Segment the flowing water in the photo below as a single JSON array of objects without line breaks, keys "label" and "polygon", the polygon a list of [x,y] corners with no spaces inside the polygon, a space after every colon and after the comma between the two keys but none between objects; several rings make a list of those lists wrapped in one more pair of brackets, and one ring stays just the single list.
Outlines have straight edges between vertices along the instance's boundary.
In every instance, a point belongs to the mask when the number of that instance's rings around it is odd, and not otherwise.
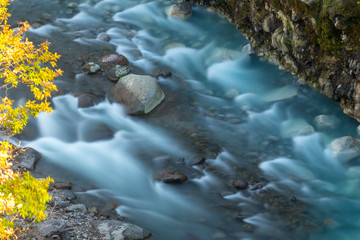
[{"label": "flowing water", "polygon": [[[356,136],[357,122],[343,115],[340,107],[286,71],[249,53],[248,42],[227,20],[199,6],[194,6],[192,17],[187,20],[168,17],[167,12],[173,1],[105,0],[78,1],[78,7],[67,6],[70,1],[14,0],[11,9],[15,20],[29,20],[34,27],[28,35],[35,42],[49,39],[53,50],[63,56],[59,63],[65,74],[56,81],[61,94],[53,99],[54,110],[51,115],[42,114],[29,125],[22,137],[24,145],[32,146],[44,155],[35,174],[49,174],[59,181],[72,181],[79,190],[86,184],[95,184],[98,189],[80,193],[86,197],[108,197],[118,202],[117,212],[132,222],[149,230],[156,239],[355,239],[360,235],[360,205],[358,160],[343,163],[333,156],[328,144],[336,138],[347,135]],[[126,55],[134,73],[156,75],[170,71],[173,75],[169,78],[159,77],[159,82],[166,95],[165,101],[146,117],[127,117],[122,106],[105,100],[113,84],[103,74],[87,75],[81,72],[81,65],[113,51]],[[190,179],[183,184],[169,185],[153,180],[157,172],[174,168],[185,173]],[[78,109],[76,97],[84,93],[96,95],[100,101],[96,106]],[[335,123],[326,128],[317,125],[315,119],[319,115],[331,116]],[[205,158],[205,164],[192,165],[200,157]],[[236,183],[249,183],[246,189],[240,190]],[[104,35],[111,40],[104,41]]]}]

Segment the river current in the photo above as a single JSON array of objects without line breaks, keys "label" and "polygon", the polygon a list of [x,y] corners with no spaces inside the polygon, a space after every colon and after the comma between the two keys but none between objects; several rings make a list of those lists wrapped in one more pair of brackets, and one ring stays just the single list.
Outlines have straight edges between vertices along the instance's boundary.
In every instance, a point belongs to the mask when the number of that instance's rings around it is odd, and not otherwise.
[{"label": "river current", "polygon": [[[357,122],[345,116],[339,106],[299,79],[270,62],[263,60],[249,50],[249,42],[237,29],[224,18],[200,6],[194,6],[191,18],[184,20],[167,16],[167,10],[176,1],[154,0],[99,0],[75,1],[15,0],[10,8],[15,20],[28,20],[33,27],[27,35],[36,42],[48,39],[52,44],[52,50],[63,56],[58,63],[65,74],[55,81],[59,89],[59,96],[53,98],[54,111],[51,115],[42,114],[31,122],[21,137],[23,145],[35,148],[43,155],[35,173],[39,176],[50,175],[58,181],[72,181],[79,196],[111,199],[119,204],[117,212],[128,220],[150,231],[156,239],[333,239],[352,240],[360,237],[359,159],[344,163],[338,160],[330,151],[329,144],[334,139],[348,135],[357,137]],[[159,83],[165,93],[165,101],[149,114],[141,117],[127,116],[122,106],[108,101],[107,96],[113,84],[103,74],[87,75],[81,71],[81,65],[111,52],[117,52],[128,57],[133,73],[158,76]],[[157,172],[174,168],[185,173],[190,180],[178,185],[169,185],[153,180]],[[85,93],[97,96],[100,103],[88,108],[77,108],[78,96]],[[326,115],[329,125],[321,125],[318,120],[320,115]],[[95,185],[96,189],[82,191],[89,184]],[[193,165],[200,158],[204,158],[201,164]],[[170,77],[164,78],[166,72],[172,72]]]}]

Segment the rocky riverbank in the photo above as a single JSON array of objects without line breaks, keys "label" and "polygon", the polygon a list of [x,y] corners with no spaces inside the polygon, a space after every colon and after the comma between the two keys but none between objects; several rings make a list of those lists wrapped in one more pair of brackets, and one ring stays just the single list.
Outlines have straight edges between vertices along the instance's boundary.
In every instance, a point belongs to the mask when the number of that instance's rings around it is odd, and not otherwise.
[{"label": "rocky riverbank", "polygon": [[[57,182],[50,185],[49,193],[53,199],[47,205],[47,218],[42,222],[37,224],[33,224],[30,219],[21,219],[15,224],[20,228],[26,228],[19,239],[44,240],[55,240],[60,239],[64,240],[77,239],[89,239],[93,240],[108,239],[153,239],[150,232],[136,225],[126,222],[124,217],[117,214],[115,210],[118,204],[110,200],[103,200],[99,204],[99,199],[95,200],[88,197],[80,197],[87,192],[80,192],[82,191],[73,192],[71,183],[65,183]],[[40,153],[31,148],[26,148],[15,157],[13,163],[13,169],[15,172],[22,171],[29,171],[34,170],[41,157]],[[91,190],[96,192],[96,189]],[[96,204],[100,207],[95,206]]]},{"label": "rocky riverbank", "polygon": [[310,0],[304,1],[282,0],[254,0],[248,1],[224,0],[195,0],[194,2],[205,5],[227,16],[242,32],[251,42],[253,47],[259,55],[274,62],[296,74],[302,79],[320,89],[326,96],[339,102],[347,115],[351,116],[360,121],[360,27],[360,6],[354,0],[337,1],[328,1]]}]

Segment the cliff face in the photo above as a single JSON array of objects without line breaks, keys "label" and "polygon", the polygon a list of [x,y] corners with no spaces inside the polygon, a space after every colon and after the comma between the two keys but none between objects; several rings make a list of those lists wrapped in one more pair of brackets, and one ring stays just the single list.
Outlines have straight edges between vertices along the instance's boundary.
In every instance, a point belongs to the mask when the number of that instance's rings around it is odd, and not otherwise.
[{"label": "cliff face", "polygon": [[345,113],[360,121],[360,7],[355,0],[195,0],[194,2],[210,7],[222,13],[229,18],[231,22],[235,23],[242,32],[251,42],[254,49],[262,56],[278,63],[296,74],[307,82],[322,90],[324,94],[340,103]]}]

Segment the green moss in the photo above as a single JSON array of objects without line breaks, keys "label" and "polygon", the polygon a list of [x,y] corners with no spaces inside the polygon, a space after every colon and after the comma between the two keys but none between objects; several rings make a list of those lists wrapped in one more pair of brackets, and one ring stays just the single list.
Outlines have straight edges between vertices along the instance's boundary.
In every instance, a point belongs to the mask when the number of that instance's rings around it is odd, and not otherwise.
[{"label": "green moss", "polygon": [[277,9],[281,9],[282,6],[279,0],[271,0],[271,2],[272,6],[276,8]]}]

